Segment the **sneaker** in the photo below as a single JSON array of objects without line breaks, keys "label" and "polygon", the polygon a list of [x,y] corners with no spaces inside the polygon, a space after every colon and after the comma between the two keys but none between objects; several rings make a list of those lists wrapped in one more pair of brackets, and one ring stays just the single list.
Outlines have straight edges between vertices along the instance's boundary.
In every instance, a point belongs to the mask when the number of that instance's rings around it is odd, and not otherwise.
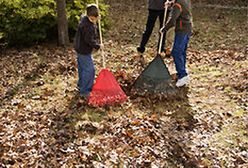
[{"label": "sneaker", "polygon": [[184,77],[180,79],[179,78],[176,84],[177,87],[181,87],[188,84],[190,80],[189,76],[188,75]]},{"label": "sneaker", "polygon": [[144,54],[145,48],[144,47],[137,47],[137,51],[142,54],[143,52]]}]

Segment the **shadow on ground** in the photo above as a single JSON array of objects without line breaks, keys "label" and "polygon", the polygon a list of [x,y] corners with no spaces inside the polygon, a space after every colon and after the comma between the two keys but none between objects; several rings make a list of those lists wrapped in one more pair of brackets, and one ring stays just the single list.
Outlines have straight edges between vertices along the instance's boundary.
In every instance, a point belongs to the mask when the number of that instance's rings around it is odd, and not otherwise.
[{"label": "shadow on ground", "polygon": [[[95,108],[88,106],[86,102],[80,99],[76,92],[73,97],[64,111],[60,113],[56,111],[56,116],[54,117],[53,122],[50,133],[52,133],[49,135],[55,139],[54,143],[50,143],[50,148],[52,148],[53,154],[50,153],[47,157],[47,161],[52,158],[56,158],[56,162],[52,163],[55,165],[60,163],[58,158],[67,156],[68,154],[69,145],[73,148],[75,145],[75,143],[79,137],[100,136],[106,132],[99,131],[92,123],[108,122],[112,123],[111,116],[109,116],[109,111],[114,111],[115,109],[122,110],[121,113],[122,113],[120,117],[125,116],[126,111],[125,107],[121,106],[111,107],[105,107]],[[175,124],[173,129],[175,130],[175,134],[180,134],[178,138],[173,138],[167,143],[171,144],[171,159],[167,161],[172,163],[170,164],[177,163],[194,167],[196,162],[191,160],[190,156],[185,152],[184,148],[184,144],[180,141],[180,137],[183,137],[183,130],[192,130],[195,126],[196,122],[194,119],[194,113],[189,103],[188,98],[188,88],[183,88],[178,90],[178,97],[173,96],[173,100],[168,98],[164,99],[163,98],[159,99],[154,96],[152,97],[141,97],[137,96],[131,100],[135,106],[138,106],[140,110],[144,110],[147,115],[155,114],[160,117],[166,116],[171,118]],[[75,158],[79,163],[89,165],[94,161],[98,161],[98,158],[89,158],[86,160],[81,160],[79,154],[77,153]],[[80,123],[80,122],[84,123],[78,127],[75,123]],[[85,144],[76,144],[80,146]],[[49,163],[49,167],[53,164]]]}]

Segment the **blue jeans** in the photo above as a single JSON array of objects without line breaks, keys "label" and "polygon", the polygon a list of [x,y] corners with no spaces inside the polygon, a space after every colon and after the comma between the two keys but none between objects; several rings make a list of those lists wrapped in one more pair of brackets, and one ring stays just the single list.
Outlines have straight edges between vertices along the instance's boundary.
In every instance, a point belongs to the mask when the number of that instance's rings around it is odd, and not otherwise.
[{"label": "blue jeans", "polygon": [[77,53],[78,71],[78,86],[80,91],[80,95],[83,96],[88,96],[92,89],[94,82],[95,74],[95,70],[91,54],[84,55],[78,54]]},{"label": "blue jeans", "polygon": [[190,37],[191,34],[189,33],[182,33],[180,32],[175,34],[174,43],[172,51],[172,53],[171,53],[174,59],[174,61],[176,68],[178,79],[180,79],[188,75],[186,71],[186,53],[188,45],[188,44]]}]

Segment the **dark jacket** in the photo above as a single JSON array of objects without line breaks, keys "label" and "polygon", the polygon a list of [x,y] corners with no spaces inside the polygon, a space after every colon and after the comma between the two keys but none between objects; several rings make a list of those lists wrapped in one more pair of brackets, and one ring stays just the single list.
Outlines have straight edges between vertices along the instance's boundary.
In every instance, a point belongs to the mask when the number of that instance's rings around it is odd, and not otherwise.
[{"label": "dark jacket", "polygon": [[76,33],[74,41],[74,49],[75,49],[77,53],[85,55],[87,54],[91,54],[94,48],[95,49],[99,49],[100,47],[99,43],[97,42],[96,33],[96,25],[91,22],[87,16],[83,16],[80,21],[77,32]]},{"label": "dark jacket", "polygon": [[190,0],[176,0],[176,1],[173,6],[171,11],[167,22],[165,26],[165,31],[169,30],[171,27],[175,26],[175,32],[179,32],[190,33],[192,32],[192,19],[191,8],[191,4]]},{"label": "dark jacket", "polygon": [[148,9],[151,10],[164,10],[164,0],[148,0]]}]

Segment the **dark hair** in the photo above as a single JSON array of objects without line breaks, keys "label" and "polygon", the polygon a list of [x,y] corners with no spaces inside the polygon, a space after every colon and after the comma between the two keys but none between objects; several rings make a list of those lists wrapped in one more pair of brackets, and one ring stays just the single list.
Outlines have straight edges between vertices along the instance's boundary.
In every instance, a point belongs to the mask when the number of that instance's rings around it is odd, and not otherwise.
[{"label": "dark hair", "polygon": [[86,12],[87,16],[95,16],[95,17],[99,16],[99,13],[98,8],[96,4],[89,4],[88,6],[87,4]]}]

